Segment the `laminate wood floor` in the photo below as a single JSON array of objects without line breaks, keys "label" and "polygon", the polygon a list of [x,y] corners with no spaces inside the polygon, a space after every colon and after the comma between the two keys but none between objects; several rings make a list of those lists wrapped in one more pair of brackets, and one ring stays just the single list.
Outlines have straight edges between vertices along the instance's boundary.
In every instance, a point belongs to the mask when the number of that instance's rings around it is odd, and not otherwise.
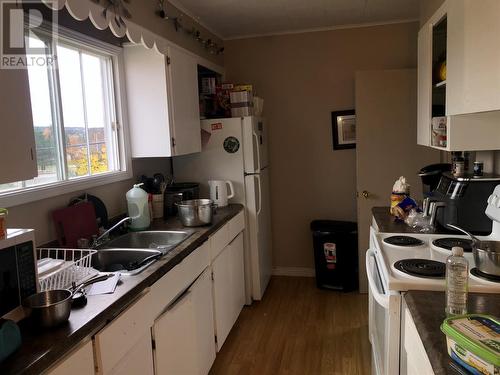
[{"label": "laminate wood floor", "polygon": [[288,375],[345,374],[349,375],[370,374],[370,345],[368,339],[368,317],[367,294],[347,293],[316,289],[314,278],[288,277],[273,277],[261,302],[255,302],[251,307],[245,307],[218,355],[210,373],[211,375],[246,374],[253,375],[284,374]]}]

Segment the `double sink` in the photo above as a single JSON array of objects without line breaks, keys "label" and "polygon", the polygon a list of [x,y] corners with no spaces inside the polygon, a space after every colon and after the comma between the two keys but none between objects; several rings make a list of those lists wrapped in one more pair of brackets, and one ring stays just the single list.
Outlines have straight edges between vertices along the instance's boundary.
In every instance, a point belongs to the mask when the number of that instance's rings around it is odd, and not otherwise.
[{"label": "double sink", "polygon": [[93,255],[92,262],[93,267],[102,272],[119,272],[123,275],[128,276],[137,275],[181,243],[194,233],[194,231],[143,231],[141,232],[131,232],[118,237],[107,242],[97,248],[97,253]]}]

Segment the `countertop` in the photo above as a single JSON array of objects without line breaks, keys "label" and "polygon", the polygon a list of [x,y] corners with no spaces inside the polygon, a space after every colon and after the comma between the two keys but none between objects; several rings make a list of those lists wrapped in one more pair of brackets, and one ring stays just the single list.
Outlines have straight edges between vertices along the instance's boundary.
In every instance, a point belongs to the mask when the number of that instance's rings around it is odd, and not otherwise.
[{"label": "countertop", "polygon": [[[449,366],[450,360],[447,351],[446,340],[445,335],[440,331],[440,326],[446,317],[445,312],[445,296],[444,292],[423,291],[409,291],[404,296],[408,309],[411,314],[420,337],[424,346],[433,369],[436,375],[450,375],[461,374]],[[468,306],[469,313],[477,313],[495,315],[500,311],[500,294],[469,293]]]},{"label": "countertop", "polygon": [[73,309],[69,321],[61,326],[50,330],[38,330],[30,325],[28,318],[20,323],[23,343],[19,350],[0,364],[0,374],[39,374],[48,369],[60,359],[77,347],[82,340],[92,337],[135,300],[140,297],[145,289],[152,285],[203,243],[208,237],[242,210],[243,206],[239,204],[232,204],[226,207],[218,209],[210,226],[191,228],[184,228],[177,218],[162,219],[156,220],[152,223],[151,230],[184,230],[188,229],[194,232],[191,236],[158,261],[136,276],[123,277],[113,294],[89,296],[87,305],[80,309]]},{"label": "countertop", "polygon": [[[373,207],[372,210],[373,217],[376,224],[379,232],[384,233],[405,233],[409,234],[414,233],[416,234],[421,233],[420,230],[410,227],[405,223],[401,221],[395,219],[395,217],[390,214],[390,207]],[[444,228],[439,227],[436,229],[425,233],[427,234],[449,234],[453,232]]]}]

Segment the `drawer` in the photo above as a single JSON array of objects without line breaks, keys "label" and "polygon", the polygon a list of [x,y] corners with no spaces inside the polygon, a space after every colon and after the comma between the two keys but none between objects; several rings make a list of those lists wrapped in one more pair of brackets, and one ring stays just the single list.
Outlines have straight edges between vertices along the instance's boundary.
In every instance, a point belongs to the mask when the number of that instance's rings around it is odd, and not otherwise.
[{"label": "drawer", "polygon": [[109,374],[114,367],[118,364],[135,345],[139,341],[149,332],[154,320],[149,308],[151,304],[152,299],[151,293],[148,292],[135,302],[104,328],[95,336],[96,354],[96,360],[100,374]]},{"label": "drawer", "polygon": [[150,288],[151,299],[150,310],[155,320],[169,305],[169,304],[187,288],[208,266],[210,262],[210,251],[209,241],[207,241],[189,255],[180,263],[173,268],[164,276],[154,284]]},{"label": "drawer", "polygon": [[230,227],[228,228],[229,234],[229,242],[230,242],[241,232],[245,229],[245,218],[244,211],[242,211],[229,221],[228,226]]},{"label": "drawer", "polygon": [[70,354],[62,359],[62,361],[52,368],[48,370],[48,375],[64,375],[68,374],[89,375],[93,375],[95,370],[94,365],[94,356],[93,352],[92,341],[88,341],[87,343],[82,345]]},{"label": "drawer", "polygon": [[217,257],[220,253],[230,242],[229,237],[229,223],[227,223],[222,227],[209,238],[210,244],[210,257],[212,261]]}]

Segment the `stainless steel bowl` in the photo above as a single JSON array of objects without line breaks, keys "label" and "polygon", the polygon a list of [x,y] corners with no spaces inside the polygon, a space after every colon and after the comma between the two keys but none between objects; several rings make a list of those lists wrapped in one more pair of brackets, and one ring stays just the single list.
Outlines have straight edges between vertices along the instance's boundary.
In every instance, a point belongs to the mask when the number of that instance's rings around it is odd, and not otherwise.
[{"label": "stainless steel bowl", "polygon": [[500,241],[481,241],[473,246],[473,251],[475,266],[478,270],[484,273],[489,275],[500,276]]},{"label": "stainless steel bowl", "polygon": [[212,223],[215,207],[213,200],[207,199],[196,199],[194,200],[187,200],[175,203],[178,209],[178,216],[181,222],[184,226],[191,227],[207,225]]},{"label": "stainless steel bowl", "polygon": [[71,303],[73,293],[69,290],[59,289],[61,290],[51,290],[37,293],[26,298],[23,303],[27,313],[39,326],[46,328],[54,327],[68,320],[71,312]]}]

